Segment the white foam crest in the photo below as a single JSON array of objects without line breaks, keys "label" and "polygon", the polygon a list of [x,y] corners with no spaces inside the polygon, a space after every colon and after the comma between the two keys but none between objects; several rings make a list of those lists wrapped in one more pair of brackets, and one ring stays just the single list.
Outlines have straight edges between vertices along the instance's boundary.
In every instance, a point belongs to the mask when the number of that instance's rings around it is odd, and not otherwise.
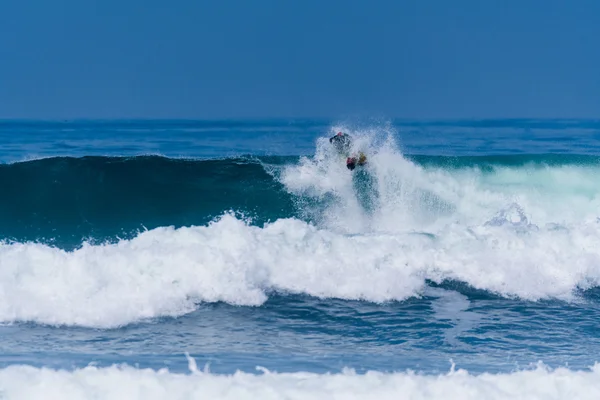
[{"label": "white foam crest", "polygon": [[440,282],[446,279],[459,280],[477,288],[526,299],[553,298],[572,299],[574,289],[595,286],[600,283],[600,226],[594,221],[561,229],[549,228],[532,229],[529,225],[487,225],[466,229],[460,224],[449,225],[436,236],[411,233],[347,235],[316,227],[296,219],[279,220],[262,228],[249,225],[230,214],[207,226],[175,229],[164,227],[145,232],[133,239],[105,245],[89,246],[70,252],[35,243],[0,244],[0,322],[33,321],[41,323],[109,327],[160,316],[177,316],[193,311],[198,303],[222,301],[237,305],[261,305],[271,291],[306,294],[323,298],[360,299],[376,302],[399,300],[421,295],[427,279]]},{"label": "white foam crest", "polygon": [[314,158],[302,158],[298,165],[287,166],[278,177],[290,192],[304,198],[316,200],[329,199],[328,203],[308,204],[306,212],[316,219],[321,226],[349,233],[370,232],[394,232],[410,230],[427,230],[433,234],[451,223],[460,223],[466,226],[484,224],[503,210],[517,204],[532,223],[540,225],[552,223],[575,223],[596,217],[600,208],[600,169],[587,166],[554,166],[530,165],[515,167],[495,166],[492,172],[482,170],[478,167],[464,168],[423,167],[405,158],[393,140],[394,131],[385,126],[381,131],[374,130],[363,131],[343,130],[355,138],[352,152],[364,151],[368,158],[367,166],[351,172],[345,168],[345,162],[338,156],[326,138],[319,138]]},{"label": "white foam crest", "polygon": [[542,400],[566,399],[595,400],[600,398],[600,367],[596,365],[585,371],[573,371],[566,368],[551,369],[539,363],[535,369],[507,373],[474,375],[465,370],[451,370],[447,374],[435,375],[424,375],[412,372],[383,373],[371,371],[364,374],[357,374],[349,368],[334,374],[318,374],[305,372],[287,373],[275,373],[259,367],[260,374],[237,372],[231,375],[216,375],[195,370],[190,374],[171,373],[167,370],[138,369],[124,365],[101,368],[91,366],[73,371],[57,370],[18,365],[0,369],[0,392],[3,399],[42,399],[47,400],[98,399],[225,399],[239,400],[250,399],[293,399],[298,400],[339,399],[395,399],[402,398],[420,400],[484,399],[499,400],[537,399]]}]

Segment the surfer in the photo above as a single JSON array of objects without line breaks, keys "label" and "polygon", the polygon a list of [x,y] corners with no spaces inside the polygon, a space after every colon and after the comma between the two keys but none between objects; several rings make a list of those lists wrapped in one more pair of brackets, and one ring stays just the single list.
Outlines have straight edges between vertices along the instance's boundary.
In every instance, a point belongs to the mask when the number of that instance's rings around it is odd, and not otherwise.
[{"label": "surfer", "polygon": [[346,165],[349,170],[354,170],[358,164],[360,167],[366,163],[366,157],[361,151],[356,155],[351,154],[351,150],[352,140],[350,136],[339,131],[337,134],[329,139],[330,143],[332,144],[339,154],[343,155],[347,158],[346,161]]}]

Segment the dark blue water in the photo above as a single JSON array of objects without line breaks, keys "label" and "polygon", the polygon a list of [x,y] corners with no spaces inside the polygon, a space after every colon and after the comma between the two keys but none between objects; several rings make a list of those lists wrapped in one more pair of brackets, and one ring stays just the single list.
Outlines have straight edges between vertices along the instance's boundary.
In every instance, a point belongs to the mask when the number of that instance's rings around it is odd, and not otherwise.
[{"label": "dark blue water", "polygon": [[518,120],[395,121],[391,122],[360,121],[349,123],[335,123],[323,120],[164,121],[0,121],[0,134],[3,161],[21,161],[31,158],[63,156],[128,156],[146,154],[162,155],[173,158],[189,157],[196,158],[222,158],[249,154],[258,155],[313,155],[315,148],[315,140],[326,132],[344,128],[363,131],[396,132],[399,143],[406,154],[449,155],[522,154],[557,153],[598,155],[600,134],[600,120]]},{"label": "dark blue water", "polygon": [[[92,363],[104,369],[118,363],[184,373],[189,369],[186,352],[216,375],[240,370],[255,373],[256,365],[280,372],[334,373],[348,366],[358,372],[415,370],[425,374],[445,374],[453,363],[474,373],[509,373],[536,363],[579,370],[593,366],[600,351],[599,293],[600,281],[600,121],[571,120],[490,120],[482,121],[405,121],[345,124],[328,121],[0,121],[0,296],[0,367],[27,365],[72,371]],[[326,140],[340,129],[353,136],[353,152],[364,151],[368,164],[350,172]]]}]

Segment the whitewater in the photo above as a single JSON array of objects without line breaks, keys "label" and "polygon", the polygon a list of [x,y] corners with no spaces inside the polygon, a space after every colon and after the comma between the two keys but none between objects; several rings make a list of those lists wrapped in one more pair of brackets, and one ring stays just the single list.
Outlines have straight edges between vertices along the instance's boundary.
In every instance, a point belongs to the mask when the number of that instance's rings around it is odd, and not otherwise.
[{"label": "whitewater", "polygon": [[214,375],[207,371],[198,371],[195,360],[190,359],[191,375],[172,374],[165,370],[154,371],[115,366],[103,369],[90,367],[72,372],[47,370],[28,367],[10,367],[0,371],[0,385],[4,386],[3,395],[10,398],[49,399],[76,398],[83,399],[110,399],[117,398],[140,399],[179,399],[202,398],[243,399],[359,399],[368,398],[395,399],[399,398],[422,399],[561,399],[565,398],[596,399],[600,396],[599,369],[596,365],[588,372],[574,372],[564,369],[550,370],[542,365],[533,370],[519,372],[509,375],[494,374],[470,375],[468,371],[452,369],[449,373],[435,377],[420,375],[413,372],[387,374],[373,371],[359,376],[352,370],[345,370],[337,374],[320,375],[309,373],[276,374],[258,367],[259,375],[242,373],[230,375]]},{"label": "whitewater", "polygon": [[[5,340],[0,350],[0,396],[7,398],[365,398],[525,398],[598,398],[597,353],[600,348],[597,317],[600,280],[600,160],[593,151],[600,125],[593,121],[526,121],[398,122],[360,126],[311,122],[281,123],[276,121],[218,124],[184,121],[150,122],[0,123],[0,137],[10,143],[10,133],[42,135],[34,152],[29,141],[1,155],[0,187],[0,332]],[[353,151],[368,153],[368,165],[350,173],[327,139],[340,129],[353,136]],[[581,141],[588,141],[588,152],[578,151]],[[204,154],[187,154],[196,145]],[[581,138],[576,146],[566,133]]]}]

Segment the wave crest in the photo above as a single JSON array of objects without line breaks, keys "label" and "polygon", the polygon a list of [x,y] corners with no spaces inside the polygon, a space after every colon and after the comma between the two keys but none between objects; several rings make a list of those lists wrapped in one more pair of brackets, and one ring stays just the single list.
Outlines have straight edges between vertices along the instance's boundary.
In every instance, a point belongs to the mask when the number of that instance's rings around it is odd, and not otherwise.
[{"label": "wave crest", "polygon": [[572,299],[574,290],[598,286],[600,279],[599,225],[595,221],[582,225],[524,231],[511,225],[481,226],[466,230],[460,225],[451,225],[435,236],[412,232],[401,234],[374,233],[350,235],[332,232],[296,219],[282,219],[262,227],[251,226],[231,215],[225,215],[218,221],[204,227],[179,228],[165,227],[145,232],[130,240],[123,240],[116,244],[88,245],[71,252],[35,243],[0,245],[0,322],[31,321],[42,323],[108,327],[123,325],[146,318],[181,315],[193,311],[198,303],[221,301],[237,305],[255,306],[263,303],[271,292],[304,294],[324,298],[358,299],[376,302],[399,300],[421,295],[427,281],[458,280],[474,287],[507,296],[533,300],[544,298]]}]

